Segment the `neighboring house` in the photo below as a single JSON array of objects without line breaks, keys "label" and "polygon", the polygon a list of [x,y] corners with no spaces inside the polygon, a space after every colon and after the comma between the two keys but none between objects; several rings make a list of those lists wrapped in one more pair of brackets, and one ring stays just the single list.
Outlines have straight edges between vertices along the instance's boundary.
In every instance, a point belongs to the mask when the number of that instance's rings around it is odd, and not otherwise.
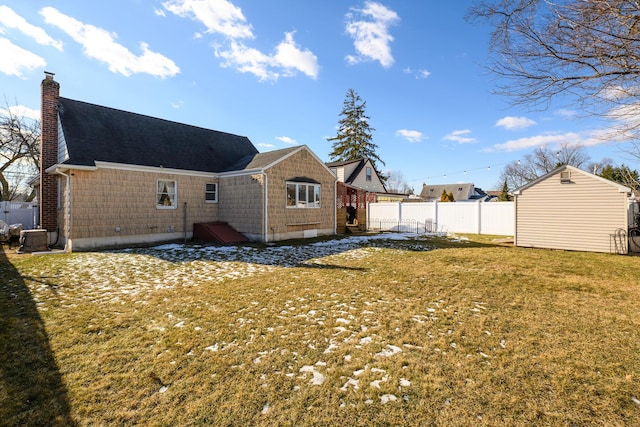
[{"label": "neighboring house", "polygon": [[386,193],[387,191],[382,180],[376,171],[370,159],[361,158],[356,160],[327,163],[327,165],[336,176],[339,181],[351,186],[366,190],[367,192],[376,193]]},{"label": "neighboring house", "polygon": [[386,194],[386,189],[382,180],[376,171],[370,159],[361,158],[356,160],[332,162],[326,164],[337,178],[336,208],[337,216],[336,231],[341,234],[351,231],[351,228],[362,230],[366,229],[366,208],[367,202],[376,202],[376,195],[382,193]]},{"label": "neighboring house", "polygon": [[491,198],[489,195],[480,189],[475,187],[474,183],[459,183],[457,184],[448,184],[432,185],[424,184],[420,194],[421,199],[428,202],[435,201],[440,201],[443,190],[447,192],[447,194],[452,193],[455,201],[457,202],[473,200],[481,200],[485,201]]},{"label": "neighboring house", "polygon": [[260,154],[248,138],[59,97],[59,84],[47,72],[42,84],[42,118],[40,198],[40,226],[48,231],[50,243],[56,241],[68,250],[84,250],[104,247],[134,245],[192,238],[194,223],[225,222],[252,240],[267,242],[277,240],[335,234],[335,177],[326,165],[305,145]]},{"label": "neighboring house", "polygon": [[626,236],[629,223],[628,217],[631,189],[619,184],[568,165],[564,165],[514,191],[516,211],[515,246],[598,252],[627,252],[627,243],[616,240]]}]

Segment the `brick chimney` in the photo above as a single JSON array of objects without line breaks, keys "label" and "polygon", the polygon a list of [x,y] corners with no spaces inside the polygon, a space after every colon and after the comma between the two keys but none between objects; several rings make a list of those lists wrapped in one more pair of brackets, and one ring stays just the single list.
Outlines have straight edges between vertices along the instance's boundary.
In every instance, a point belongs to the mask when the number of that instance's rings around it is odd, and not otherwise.
[{"label": "brick chimney", "polygon": [[58,162],[58,114],[57,109],[60,84],[54,80],[54,73],[45,72],[45,78],[41,84],[41,134],[40,151],[41,155],[40,162],[40,193],[39,195],[40,227],[50,232],[56,231],[57,223],[57,208],[58,194],[57,176],[45,173],[45,170]]}]

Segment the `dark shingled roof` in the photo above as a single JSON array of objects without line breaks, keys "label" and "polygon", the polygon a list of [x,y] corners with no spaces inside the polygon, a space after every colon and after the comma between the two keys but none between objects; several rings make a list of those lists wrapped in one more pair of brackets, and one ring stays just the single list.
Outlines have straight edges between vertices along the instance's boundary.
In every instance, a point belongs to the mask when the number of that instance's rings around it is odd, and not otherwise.
[{"label": "dark shingled roof", "polygon": [[69,157],[65,164],[85,166],[94,166],[96,161],[100,161],[136,165],[208,172],[223,172],[237,169],[242,164],[241,159],[247,159],[245,166],[258,152],[248,138],[235,135],[96,105],[60,97],[58,109]]}]

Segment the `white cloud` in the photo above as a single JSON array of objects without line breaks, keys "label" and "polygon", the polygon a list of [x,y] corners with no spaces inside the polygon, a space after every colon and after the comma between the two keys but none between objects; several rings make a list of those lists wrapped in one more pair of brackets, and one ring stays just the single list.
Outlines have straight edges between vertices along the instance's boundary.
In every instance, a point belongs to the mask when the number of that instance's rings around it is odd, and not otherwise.
[{"label": "white cloud", "polygon": [[526,117],[521,117],[507,116],[500,119],[496,122],[495,126],[505,128],[503,129],[512,130],[524,129],[537,124],[536,122]]},{"label": "white cloud", "polygon": [[456,142],[460,144],[472,143],[476,142],[476,139],[468,136],[471,132],[468,128],[463,130],[456,130],[446,135],[443,139],[444,140]]},{"label": "white cloud", "polygon": [[275,65],[286,70],[298,70],[302,72],[313,79],[316,79],[318,74],[318,68],[317,57],[309,49],[300,50],[293,39],[293,32],[285,33],[285,40],[283,41],[277,46],[275,55],[273,57]]},{"label": "white cloud", "polygon": [[493,148],[498,151],[515,151],[537,147],[554,145],[562,143],[573,144],[580,142],[580,135],[576,133],[566,133],[564,134],[558,134],[536,135],[535,136],[510,140],[504,143],[494,145]]},{"label": "white cloud", "polygon": [[246,23],[246,19],[243,14],[242,10],[227,0],[169,0],[161,4],[165,9],[183,18],[189,18],[201,22],[207,29],[206,33],[217,33],[222,34],[233,39],[250,38],[254,38],[251,25]]},{"label": "white cloud", "polygon": [[396,135],[400,136],[404,138],[410,142],[418,142],[422,141],[425,137],[421,132],[414,130],[401,129],[397,131],[396,130]]},{"label": "white cloud", "polygon": [[560,109],[555,112],[556,116],[557,115],[564,118],[573,118],[577,116],[578,115],[577,111],[568,109]]},{"label": "white cloud", "polygon": [[[40,120],[40,111],[32,109],[22,105],[18,105],[16,106],[9,106],[8,111],[14,116],[27,118],[33,120]],[[0,112],[5,112],[8,110],[5,108],[0,108]]]},{"label": "white cloud", "polygon": [[299,143],[295,140],[289,137],[285,136],[280,136],[275,138],[276,139],[287,144],[294,145],[298,144]]},{"label": "white cloud", "polygon": [[417,75],[416,78],[419,79],[425,78],[429,77],[431,73],[427,70],[423,69],[421,69],[417,71]]},{"label": "white cloud", "polygon": [[215,56],[226,60],[222,64],[223,67],[231,67],[243,73],[250,73],[256,75],[260,81],[267,80],[277,80],[278,74],[268,70],[269,57],[256,49],[246,47],[244,44],[232,41],[229,48],[221,48],[215,45]]},{"label": "white cloud", "polygon": [[86,24],[66,15],[51,7],[45,7],[40,12],[47,23],[55,26],[65,32],[77,42],[83,46],[85,55],[108,64],[108,69],[112,72],[128,76],[135,73],[144,73],[163,78],[174,76],[180,72],[179,68],[171,59],[150,50],[147,43],[139,43],[143,54],[138,57],[125,47],[115,42],[117,35],[92,25]]},{"label": "white cloud", "polygon": [[166,15],[164,10],[156,8],[154,8],[154,13],[158,16],[165,17]]},{"label": "white cloud", "polygon": [[41,57],[14,44],[6,38],[0,38],[0,62],[0,72],[8,75],[22,78],[24,76],[24,72],[42,68],[46,65],[46,61]]},{"label": "white cloud", "polygon": [[317,78],[319,68],[316,57],[310,50],[301,50],[296,44],[293,38],[294,32],[285,33],[285,39],[277,46],[273,55],[267,55],[254,48],[250,48],[239,42],[232,40],[228,48],[216,46],[215,51],[215,56],[226,60],[221,66],[234,68],[243,73],[250,73],[256,75],[260,81],[276,81],[281,77],[293,77],[298,70],[313,79]]},{"label": "white cloud", "polygon": [[411,67],[406,67],[403,71],[407,74],[409,74],[414,75],[416,79],[425,79],[429,77],[431,73],[428,70],[424,69],[413,70]]},{"label": "white cloud", "polygon": [[44,29],[41,28],[28,23],[25,19],[14,12],[13,10],[6,6],[0,6],[0,25],[9,28],[16,29],[36,41],[38,44],[46,46],[51,46],[62,52],[63,47],[63,43],[54,39],[47,34]]},{"label": "white cloud", "polygon": [[394,63],[394,59],[391,53],[390,43],[394,40],[389,31],[390,27],[400,21],[400,19],[396,12],[379,3],[375,2],[367,1],[363,9],[351,9],[359,16],[356,18],[353,13],[347,14],[346,32],[354,39],[354,46],[358,55],[348,55],[346,58],[349,63],[357,63],[369,60],[378,61],[383,67],[388,68]]},{"label": "white cloud", "polygon": [[266,148],[275,148],[275,145],[267,143],[259,143],[258,142],[257,147]]},{"label": "white cloud", "polygon": [[552,133],[536,135],[529,137],[510,140],[504,143],[495,145],[487,151],[505,151],[509,152],[545,146],[553,147],[563,145],[593,146],[612,142],[620,139],[620,135],[611,134],[608,130],[603,129],[582,133],[571,132],[561,133]]}]

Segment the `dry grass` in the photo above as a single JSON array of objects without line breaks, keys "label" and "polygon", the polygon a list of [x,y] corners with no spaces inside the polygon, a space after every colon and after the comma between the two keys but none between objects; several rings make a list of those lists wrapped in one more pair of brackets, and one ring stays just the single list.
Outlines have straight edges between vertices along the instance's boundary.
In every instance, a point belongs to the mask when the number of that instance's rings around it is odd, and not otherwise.
[{"label": "dry grass", "polygon": [[0,385],[0,424],[157,425],[558,425],[640,425],[640,258],[514,248],[433,238],[412,242],[373,242],[309,260],[294,248],[283,248],[283,259],[264,249],[250,248],[228,253],[194,250],[189,252],[140,250],[130,252],[16,257],[0,262],[2,277],[0,287],[2,381]]}]

